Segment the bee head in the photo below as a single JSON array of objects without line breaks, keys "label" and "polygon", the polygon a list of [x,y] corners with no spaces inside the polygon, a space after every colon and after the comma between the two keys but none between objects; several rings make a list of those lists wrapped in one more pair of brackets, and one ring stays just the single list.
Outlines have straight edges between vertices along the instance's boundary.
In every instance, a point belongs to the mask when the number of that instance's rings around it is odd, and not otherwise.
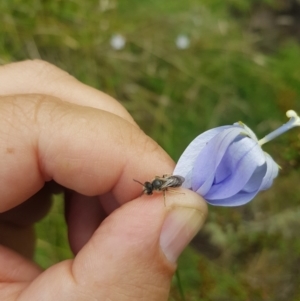
[{"label": "bee head", "polygon": [[143,184],[144,190],[143,188],[144,193],[148,195],[152,195],[153,193],[153,187],[152,183],[148,182],[146,182]]}]

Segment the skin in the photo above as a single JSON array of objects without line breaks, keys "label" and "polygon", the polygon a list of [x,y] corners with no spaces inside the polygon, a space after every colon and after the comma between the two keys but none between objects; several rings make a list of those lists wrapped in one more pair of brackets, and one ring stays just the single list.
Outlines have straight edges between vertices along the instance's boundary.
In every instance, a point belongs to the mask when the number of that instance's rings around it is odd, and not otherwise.
[{"label": "skin", "polygon": [[[164,206],[161,194],[140,197],[142,187],[131,179],[137,179],[143,182],[152,179],[154,175],[171,174],[175,164],[161,147],[141,131],[127,111],[114,99],[105,94],[79,82],[67,73],[43,61],[25,61],[0,67],[0,152],[1,156],[0,181],[0,300],[6,301],[43,300],[83,300],[167,300],[172,276],[175,270],[178,255],[201,227],[207,212],[206,204],[199,196],[188,190],[181,194],[167,194],[168,206]],[[70,245],[75,255],[74,259],[61,262],[44,271],[39,268],[31,259],[34,253],[35,236],[33,229],[34,223],[46,215],[51,205],[51,195],[65,190],[66,216]],[[161,243],[179,220],[181,225],[176,232],[176,244]],[[194,225],[184,226],[189,219],[187,212],[191,213],[195,221]]]}]

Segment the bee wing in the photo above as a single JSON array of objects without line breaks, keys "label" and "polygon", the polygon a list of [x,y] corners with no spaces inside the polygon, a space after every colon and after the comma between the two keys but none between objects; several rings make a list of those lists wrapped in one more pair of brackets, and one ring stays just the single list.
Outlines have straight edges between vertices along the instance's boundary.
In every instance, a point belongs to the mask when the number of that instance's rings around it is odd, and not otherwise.
[{"label": "bee wing", "polygon": [[181,182],[181,185],[185,180],[185,178],[181,176],[177,175],[175,175],[171,177],[177,178],[178,182]]},{"label": "bee wing", "polygon": [[169,176],[165,175],[163,177],[157,176],[153,179],[155,180],[159,180],[163,182],[162,186],[161,184],[161,189],[167,188],[170,187],[180,187],[185,180],[185,178],[181,176],[177,175],[173,175]]},{"label": "bee wing", "polygon": [[163,190],[163,188],[172,187],[177,183],[177,180],[175,178],[171,177],[167,178],[161,178],[165,181],[164,182],[161,187]]},{"label": "bee wing", "polygon": [[181,176],[173,175],[175,176],[171,176],[167,178],[163,178],[165,179],[165,183],[162,186],[162,188],[173,187],[180,187],[185,180],[185,178]]}]

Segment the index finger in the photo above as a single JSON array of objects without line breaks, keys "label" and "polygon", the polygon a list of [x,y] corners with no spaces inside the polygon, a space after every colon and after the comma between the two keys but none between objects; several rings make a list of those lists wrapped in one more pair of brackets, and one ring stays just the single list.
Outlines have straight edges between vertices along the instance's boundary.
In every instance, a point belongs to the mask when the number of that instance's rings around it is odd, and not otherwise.
[{"label": "index finger", "polygon": [[12,63],[0,67],[0,95],[33,94],[42,94],[56,97],[64,101],[84,106],[87,106],[104,110],[110,112],[123,118],[133,124],[136,124],[132,117],[120,103],[113,98],[106,94],[82,83],[66,72],[51,64],[45,61],[39,60],[29,60],[25,61]]},{"label": "index finger", "polygon": [[134,178],[143,181],[157,175],[171,172],[174,166],[173,161],[156,143],[133,124],[114,114],[102,110],[71,104],[49,96],[41,95],[21,95],[17,96],[2,96],[0,103],[0,147],[2,154],[0,173],[0,190],[2,194],[2,200],[0,204],[0,212],[5,211],[19,204],[34,194],[43,186],[45,181],[53,180],[65,187],[87,196],[101,195],[111,191],[117,201],[121,204],[135,197],[140,193],[141,189],[132,179]]}]

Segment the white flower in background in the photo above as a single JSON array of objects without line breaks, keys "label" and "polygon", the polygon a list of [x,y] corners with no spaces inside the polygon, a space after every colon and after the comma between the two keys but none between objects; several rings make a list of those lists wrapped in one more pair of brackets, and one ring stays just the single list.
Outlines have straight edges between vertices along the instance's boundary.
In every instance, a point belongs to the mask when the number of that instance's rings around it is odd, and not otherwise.
[{"label": "white flower in background", "polygon": [[110,42],[111,47],[116,50],[120,50],[124,48],[126,43],[126,41],[125,37],[120,34],[116,34],[112,36]]},{"label": "white flower in background", "polygon": [[188,36],[181,34],[182,35],[178,35],[176,39],[175,43],[178,49],[187,49],[190,45],[190,40]]}]

